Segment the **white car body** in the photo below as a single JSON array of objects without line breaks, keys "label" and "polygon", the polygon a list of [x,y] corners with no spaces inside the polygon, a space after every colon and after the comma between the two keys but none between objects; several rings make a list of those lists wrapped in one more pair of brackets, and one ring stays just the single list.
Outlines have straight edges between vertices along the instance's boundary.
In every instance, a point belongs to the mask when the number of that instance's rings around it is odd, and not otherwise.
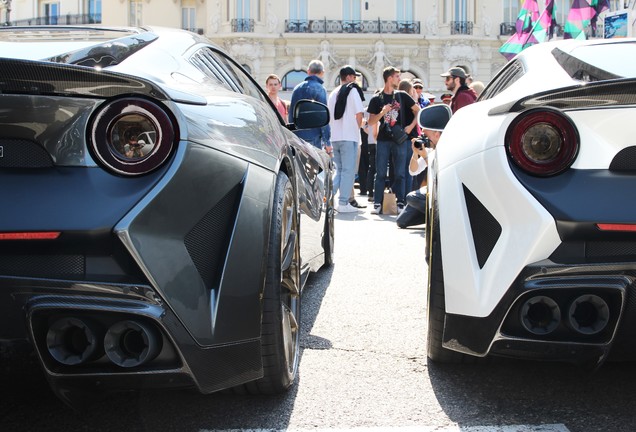
[{"label": "white car body", "polygon": [[[448,123],[437,146],[436,159],[429,173],[429,206],[434,213],[433,222],[438,222],[443,276],[444,323],[441,353],[450,350],[480,356],[496,353],[513,356],[564,359],[564,355],[537,354],[539,344],[562,347],[588,344],[579,331],[571,341],[567,335],[571,321],[569,306],[573,300],[560,299],[564,294],[555,290],[561,322],[552,337],[553,329],[544,334],[534,334],[531,328],[527,338],[520,332],[508,332],[502,328],[505,320],[517,313],[514,303],[531,291],[529,280],[539,280],[542,272],[547,276],[544,282],[549,286],[555,274],[572,274],[574,278],[589,273],[594,260],[579,263],[573,258],[567,263],[555,262],[553,255],[565,243],[558,224],[597,223],[636,224],[636,209],[630,204],[619,212],[616,196],[625,196],[624,191],[608,188],[612,180],[602,181],[586,195],[586,184],[551,186],[561,177],[583,174],[591,184],[595,173],[604,176],[618,153],[636,145],[636,108],[633,82],[626,82],[636,77],[636,40],[622,40],[562,41],[539,44],[524,50],[497,75],[485,90],[478,102],[458,110]],[[540,189],[545,183],[546,195],[566,193],[569,198],[556,215],[554,206],[548,206],[519,179],[506,147],[506,138],[515,120],[530,111],[547,108],[573,123],[579,139],[577,153],[562,173],[527,180]],[[554,48],[618,77],[608,81],[590,82],[572,77],[553,54]],[[588,343],[594,347],[591,357],[605,358],[613,342],[626,307],[624,300],[621,306],[609,305],[609,323],[614,329],[603,329],[607,337],[601,338],[597,332]],[[491,244],[480,252],[477,239],[483,226],[471,220],[469,208],[471,201],[490,215],[491,225],[484,230],[500,228],[499,234],[483,234]],[[598,96],[586,98],[586,90],[604,82],[620,88],[620,80],[626,81],[624,98],[611,94],[601,103]],[[632,260],[622,257],[614,273],[604,268],[599,274],[607,275],[610,282],[636,263],[636,254]],[[515,67],[524,73],[502,91],[496,88]],[[525,280],[525,289],[519,289],[520,277],[529,267],[542,269]],[[492,348],[499,341],[518,341],[519,345],[506,350]],[[581,215],[576,211],[583,206],[594,206],[595,219],[587,220],[590,214]],[[479,324],[489,321],[489,329],[480,334]],[[429,356],[435,360],[444,359],[432,352],[429,339]],[[575,356],[566,360],[579,361],[581,357]],[[626,287],[620,295],[628,298]],[[603,266],[611,262],[604,256]],[[596,295],[581,291],[582,295]]]}]

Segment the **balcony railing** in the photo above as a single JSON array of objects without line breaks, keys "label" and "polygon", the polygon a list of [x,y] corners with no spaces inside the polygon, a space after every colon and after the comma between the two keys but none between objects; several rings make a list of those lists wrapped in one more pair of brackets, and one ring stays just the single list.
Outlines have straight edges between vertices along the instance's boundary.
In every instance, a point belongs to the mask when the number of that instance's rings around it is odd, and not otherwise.
[{"label": "balcony railing", "polygon": [[237,32],[250,33],[254,32],[254,19],[232,19],[230,23],[232,32]]},{"label": "balcony railing", "polygon": [[473,22],[465,21],[450,21],[450,31],[451,35],[459,35],[457,34],[466,35],[473,35]]},{"label": "balcony railing", "polygon": [[372,20],[347,21],[343,20],[334,20],[320,19],[318,20],[285,20],[285,32],[292,33],[389,33],[420,34],[420,21],[402,21]]},{"label": "balcony railing", "polygon": [[11,21],[7,25],[14,26],[24,26],[47,25],[69,25],[92,24],[100,24],[102,20],[101,14],[79,14],[75,15],[69,14],[64,15],[37,17],[26,19]]},{"label": "balcony railing", "polygon": [[[516,31],[515,23],[503,22],[500,25],[500,35],[513,35]],[[551,37],[564,37],[564,26],[560,24],[556,24],[553,33]],[[594,37],[593,27],[589,26],[584,29],[588,38],[591,36]],[[600,23],[597,27],[597,35],[601,34],[600,27]]]},{"label": "balcony railing", "polygon": [[511,35],[515,33],[516,32],[516,28],[515,23],[507,22],[503,22],[501,23],[500,24],[500,35],[504,36],[507,35]]}]

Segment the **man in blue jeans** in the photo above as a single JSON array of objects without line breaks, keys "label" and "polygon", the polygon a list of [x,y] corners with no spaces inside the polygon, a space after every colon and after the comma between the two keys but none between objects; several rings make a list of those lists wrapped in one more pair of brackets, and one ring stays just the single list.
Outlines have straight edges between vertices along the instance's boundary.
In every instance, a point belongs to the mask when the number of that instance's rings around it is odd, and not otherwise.
[{"label": "man in blue jeans", "polygon": [[[288,114],[288,122],[292,122],[296,103],[302,99],[314,100],[322,103],[326,105],[327,101],[326,91],[323,85],[323,79],[325,71],[323,63],[319,60],[312,60],[308,66],[307,73],[308,75],[303,82],[299,83],[293,90]],[[331,153],[331,135],[329,123],[321,128],[308,129],[293,131],[296,135],[320,149],[323,148],[329,153]]]},{"label": "man in blue jeans", "polygon": [[362,102],[362,91],[356,83],[356,77],[361,75],[348,65],[341,68],[339,73],[341,85],[335,88],[331,93],[328,100],[330,115],[331,136],[334,162],[336,167],[336,172],[334,178],[334,193],[339,191],[338,206],[336,210],[340,213],[352,213],[359,210],[349,203],[353,189],[357,167],[357,157],[361,139],[360,132],[364,109]]},{"label": "man in blue jeans", "polygon": [[[380,122],[376,150],[376,173],[374,189],[374,207],[371,214],[381,214],[387,170],[390,156],[392,159],[394,168],[394,181],[391,187],[396,196],[398,215],[405,208],[405,170],[397,168],[406,166],[407,151],[411,143],[408,139],[398,144],[387,127],[391,125],[400,125],[406,134],[410,134],[417,125],[417,117],[420,107],[409,94],[402,91],[396,90],[400,81],[400,70],[390,66],[384,69],[383,76],[385,84],[383,90],[371,98],[368,108],[370,126]],[[404,124],[409,113],[413,113],[411,123]]]}]

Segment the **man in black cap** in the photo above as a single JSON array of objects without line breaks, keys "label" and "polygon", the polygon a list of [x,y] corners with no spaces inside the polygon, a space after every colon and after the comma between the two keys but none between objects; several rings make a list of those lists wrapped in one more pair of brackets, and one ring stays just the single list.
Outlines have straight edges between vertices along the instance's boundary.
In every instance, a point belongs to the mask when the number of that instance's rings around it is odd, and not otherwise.
[{"label": "man in black cap", "polygon": [[454,113],[459,109],[476,101],[477,97],[475,91],[467,86],[466,81],[467,75],[463,68],[455,66],[451,68],[446,72],[439,75],[445,78],[446,89],[454,93],[450,104],[452,112]]},{"label": "man in black cap", "polygon": [[[426,140],[412,139],[412,154],[409,164],[409,173],[414,176],[424,172],[428,165],[429,158],[433,157],[435,149],[440,138],[443,130],[453,114],[448,105],[442,104],[432,105],[421,110],[418,117],[418,122]],[[407,204],[405,210],[398,217],[396,221],[398,227],[403,228],[410,226],[421,224],[426,222],[426,203],[427,185],[407,194],[406,199]],[[428,141],[426,144],[418,145],[424,141]]]},{"label": "man in black cap", "polygon": [[362,91],[355,82],[357,77],[361,75],[352,67],[348,65],[340,68],[340,75],[341,85],[337,87],[331,92],[327,103],[330,113],[331,140],[333,151],[333,157],[336,168],[333,184],[334,192],[339,191],[337,212],[342,213],[350,213],[357,212],[360,207],[353,198],[354,183],[359,149],[361,140],[360,131],[364,109],[362,102],[364,98]]}]

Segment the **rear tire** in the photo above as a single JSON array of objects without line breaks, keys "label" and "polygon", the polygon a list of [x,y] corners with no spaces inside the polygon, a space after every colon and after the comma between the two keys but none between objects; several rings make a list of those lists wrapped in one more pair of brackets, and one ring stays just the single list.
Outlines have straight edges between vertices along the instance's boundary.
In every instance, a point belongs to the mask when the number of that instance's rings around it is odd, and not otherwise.
[{"label": "rear tire", "polygon": [[300,351],[300,314],[301,310],[300,277],[299,218],[297,212],[296,200],[291,181],[284,172],[280,172],[277,179],[274,196],[272,221],[267,262],[267,271],[263,296],[263,305],[261,329],[261,356],[264,373],[263,377],[246,385],[247,392],[254,394],[275,394],[284,392],[295,382],[298,368]]},{"label": "rear tire", "polygon": [[435,362],[444,363],[462,363],[467,356],[461,353],[447,349],[442,346],[446,312],[445,309],[445,301],[444,280],[442,262],[440,238],[440,230],[435,209],[433,206],[429,212],[429,217],[427,221],[428,247],[428,266],[429,270],[428,279],[428,292],[427,315],[428,326],[427,339],[427,354],[429,359]]},{"label": "rear tire", "polygon": [[334,241],[335,237],[334,230],[334,221],[335,217],[334,212],[334,200],[333,195],[328,199],[325,209],[325,223],[323,237],[322,241],[324,253],[324,266],[331,266],[333,263]]}]

